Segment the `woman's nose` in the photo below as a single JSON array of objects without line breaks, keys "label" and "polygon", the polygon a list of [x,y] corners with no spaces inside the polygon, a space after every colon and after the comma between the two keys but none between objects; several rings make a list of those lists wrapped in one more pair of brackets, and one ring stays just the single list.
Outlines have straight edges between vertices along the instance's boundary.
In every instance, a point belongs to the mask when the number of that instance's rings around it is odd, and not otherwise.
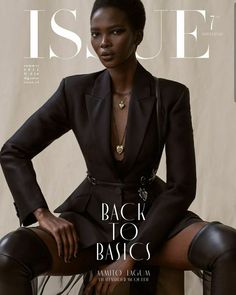
[{"label": "woman's nose", "polygon": [[107,35],[104,34],[102,38],[100,46],[102,47],[100,48],[105,48],[111,46],[111,42]]}]

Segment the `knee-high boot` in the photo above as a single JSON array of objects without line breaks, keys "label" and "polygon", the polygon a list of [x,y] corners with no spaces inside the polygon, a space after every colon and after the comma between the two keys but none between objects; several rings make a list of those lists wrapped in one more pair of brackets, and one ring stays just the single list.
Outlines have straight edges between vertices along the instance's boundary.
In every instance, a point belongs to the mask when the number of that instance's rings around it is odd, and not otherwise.
[{"label": "knee-high boot", "polygon": [[37,276],[49,270],[51,266],[52,260],[50,252],[42,240],[31,230],[25,227],[21,227],[16,230],[9,233],[0,240],[0,288],[1,294],[32,295],[31,280]]},{"label": "knee-high boot", "polygon": [[211,288],[210,292],[204,294],[219,295],[231,295],[236,294],[236,230],[233,228],[216,221],[207,224],[199,231],[193,239],[189,248],[188,257],[192,264],[197,267],[211,273]]}]

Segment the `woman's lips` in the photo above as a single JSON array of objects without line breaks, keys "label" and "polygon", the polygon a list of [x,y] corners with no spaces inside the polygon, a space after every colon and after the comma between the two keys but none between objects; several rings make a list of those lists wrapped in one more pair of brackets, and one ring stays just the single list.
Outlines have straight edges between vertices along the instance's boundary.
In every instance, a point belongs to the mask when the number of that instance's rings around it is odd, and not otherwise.
[{"label": "woman's lips", "polygon": [[106,61],[108,61],[112,59],[114,55],[113,53],[102,53],[101,56],[102,59]]}]

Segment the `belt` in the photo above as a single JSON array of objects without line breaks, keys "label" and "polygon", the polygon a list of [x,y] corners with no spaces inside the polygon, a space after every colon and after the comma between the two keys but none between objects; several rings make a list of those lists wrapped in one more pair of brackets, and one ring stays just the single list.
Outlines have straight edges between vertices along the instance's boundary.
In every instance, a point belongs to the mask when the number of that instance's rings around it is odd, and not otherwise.
[{"label": "belt", "polygon": [[93,186],[94,185],[100,185],[109,186],[118,187],[122,189],[129,188],[133,188],[137,187],[138,189],[138,195],[145,201],[147,200],[148,194],[147,190],[144,188],[149,185],[153,182],[155,178],[157,178],[155,169],[154,168],[149,176],[141,176],[139,180],[138,181],[130,182],[111,182],[100,180],[94,177],[87,171],[87,178]]}]

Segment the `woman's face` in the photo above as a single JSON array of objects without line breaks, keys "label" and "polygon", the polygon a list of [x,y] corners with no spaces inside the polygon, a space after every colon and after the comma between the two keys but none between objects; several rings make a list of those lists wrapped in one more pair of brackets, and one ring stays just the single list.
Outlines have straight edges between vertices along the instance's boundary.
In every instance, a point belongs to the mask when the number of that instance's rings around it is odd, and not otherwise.
[{"label": "woman's face", "polygon": [[117,8],[111,7],[98,9],[94,14],[91,20],[91,43],[95,51],[103,65],[107,68],[113,68],[118,66],[126,62],[131,58],[135,58],[135,54],[137,45],[137,32],[134,32],[129,22],[128,23],[127,15],[121,10]]}]

